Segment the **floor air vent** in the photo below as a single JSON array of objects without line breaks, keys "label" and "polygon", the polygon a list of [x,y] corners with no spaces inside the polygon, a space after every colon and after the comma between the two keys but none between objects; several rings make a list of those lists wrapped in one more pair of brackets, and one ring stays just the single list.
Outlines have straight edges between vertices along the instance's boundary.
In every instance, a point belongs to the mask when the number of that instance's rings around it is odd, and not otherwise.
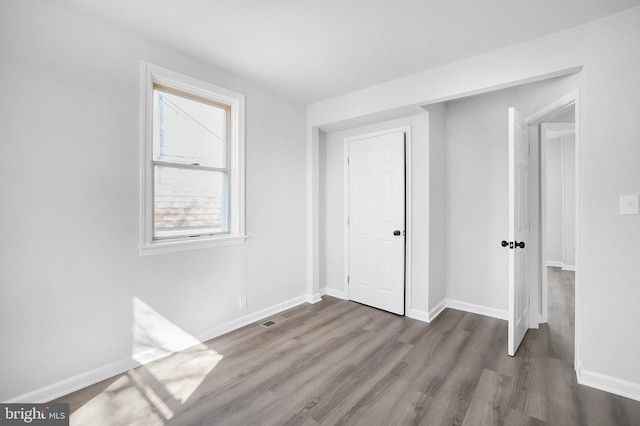
[{"label": "floor air vent", "polygon": [[266,328],[268,328],[278,324],[286,320],[286,318],[279,316],[278,317],[272,318],[264,322],[260,323],[260,325]]}]

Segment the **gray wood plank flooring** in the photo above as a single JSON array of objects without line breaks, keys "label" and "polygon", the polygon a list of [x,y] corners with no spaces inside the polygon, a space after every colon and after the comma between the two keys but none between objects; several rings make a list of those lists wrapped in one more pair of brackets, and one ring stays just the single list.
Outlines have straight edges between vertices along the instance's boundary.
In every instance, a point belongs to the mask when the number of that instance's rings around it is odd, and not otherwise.
[{"label": "gray wood plank flooring", "polygon": [[343,425],[640,425],[640,402],[577,385],[573,364],[573,273],[550,268],[550,304],[549,323],[528,332],[516,356],[508,357],[506,348],[507,326],[505,321],[448,309],[430,325],[351,302],[325,296],[319,304],[299,306],[279,314],[287,320],[268,328],[254,324],[64,397],[56,401],[71,403],[71,425]]}]

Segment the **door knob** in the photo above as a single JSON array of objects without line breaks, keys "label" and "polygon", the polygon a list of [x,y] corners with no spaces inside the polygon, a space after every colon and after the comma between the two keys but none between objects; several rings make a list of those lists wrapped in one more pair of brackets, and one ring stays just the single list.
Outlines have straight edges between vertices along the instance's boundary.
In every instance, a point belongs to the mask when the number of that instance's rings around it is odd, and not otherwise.
[{"label": "door knob", "polygon": [[394,236],[398,236],[401,235],[401,231],[399,230],[395,230],[393,233]]},{"label": "door knob", "polygon": [[522,249],[526,248],[525,247],[525,242],[517,242],[516,240],[515,245],[515,247],[518,248],[518,247]]},{"label": "door knob", "polygon": [[508,242],[504,240],[501,242],[501,246],[504,247],[508,247],[513,250],[514,246],[513,242]]}]

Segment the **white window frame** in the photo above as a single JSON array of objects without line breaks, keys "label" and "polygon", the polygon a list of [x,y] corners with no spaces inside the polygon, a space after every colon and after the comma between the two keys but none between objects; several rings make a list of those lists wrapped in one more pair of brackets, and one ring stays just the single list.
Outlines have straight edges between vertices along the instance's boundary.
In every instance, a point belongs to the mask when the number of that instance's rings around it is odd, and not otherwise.
[{"label": "white window frame", "polygon": [[[245,95],[217,86],[141,60],[141,93],[142,97],[141,120],[141,173],[140,186],[141,190],[140,217],[140,255],[152,255],[242,244],[246,240],[245,229]],[[153,240],[153,96],[154,84],[165,86],[230,106],[229,151],[229,232],[222,234]]]}]

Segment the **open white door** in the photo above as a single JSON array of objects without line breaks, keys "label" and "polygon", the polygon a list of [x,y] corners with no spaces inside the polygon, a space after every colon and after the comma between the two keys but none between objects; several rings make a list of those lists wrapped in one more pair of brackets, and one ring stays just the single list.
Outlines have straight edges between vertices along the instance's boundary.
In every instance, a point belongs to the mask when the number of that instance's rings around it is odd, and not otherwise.
[{"label": "open white door", "polygon": [[404,315],[405,223],[405,132],[392,133],[349,141],[349,299],[400,315]]},{"label": "open white door", "polygon": [[529,327],[529,281],[527,253],[528,249],[530,221],[529,208],[529,189],[530,153],[529,147],[528,128],[526,123],[517,111],[513,108],[509,108],[509,263],[509,305],[508,328],[508,355],[514,356]]}]

